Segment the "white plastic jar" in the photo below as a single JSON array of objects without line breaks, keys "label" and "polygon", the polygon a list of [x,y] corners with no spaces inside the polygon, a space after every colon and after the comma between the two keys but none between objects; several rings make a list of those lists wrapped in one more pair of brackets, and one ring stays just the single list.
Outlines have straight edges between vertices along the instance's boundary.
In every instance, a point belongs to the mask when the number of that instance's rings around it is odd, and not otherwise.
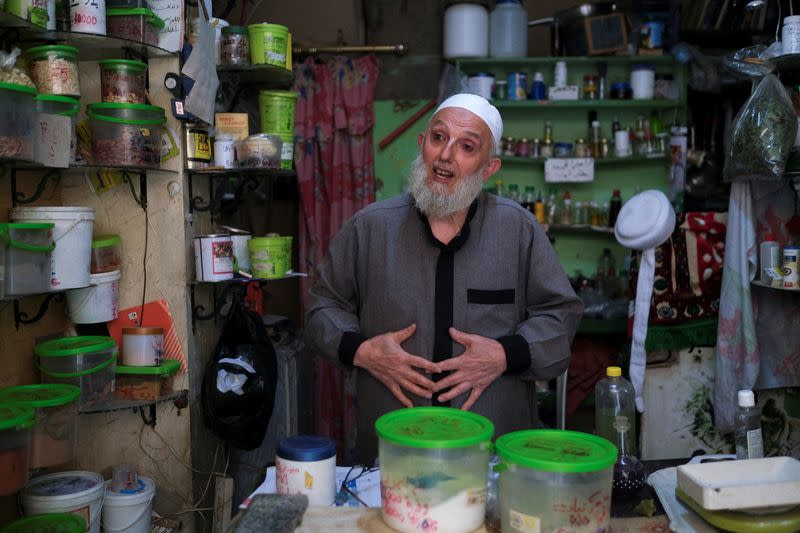
[{"label": "white plastic jar", "polygon": [[781,36],[782,44],[782,53],[783,55],[800,53],[800,16],[794,15],[796,16],[789,16],[784,18]]},{"label": "white plastic jar", "polygon": [[163,328],[153,327],[131,327],[122,329],[122,363],[126,366],[157,366],[161,365],[164,349],[164,332]]},{"label": "white plastic jar", "polygon": [[648,100],[654,98],[655,86],[655,71],[653,66],[649,64],[635,64],[631,70],[631,83],[634,100]]},{"label": "white plastic jar", "polygon": [[485,6],[476,3],[466,2],[456,2],[446,8],[444,16],[444,45],[443,56],[447,59],[466,57],[487,57],[489,50],[489,15]]},{"label": "white plastic jar", "polygon": [[528,16],[526,11],[521,4],[520,0],[497,0],[496,8],[490,13],[489,34],[489,56],[494,57],[527,57]]},{"label": "white plastic jar", "polygon": [[336,448],[334,442],[326,437],[306,435],[300,435],[285,438],[278,444],[276,455],[276,493],[281,494],[306,494],[310,506],[329,506],[335,501],[336,487],[335,473],[336,469]]}]

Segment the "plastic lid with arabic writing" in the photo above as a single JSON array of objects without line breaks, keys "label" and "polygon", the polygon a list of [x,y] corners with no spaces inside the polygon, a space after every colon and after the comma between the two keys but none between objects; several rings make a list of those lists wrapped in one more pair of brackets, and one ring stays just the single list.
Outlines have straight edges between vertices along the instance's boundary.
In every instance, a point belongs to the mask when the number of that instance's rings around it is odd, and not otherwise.
[{"label": "plastic lid with arabic writing", "polygon": [[490,420],[478,414],[449,407],[414,407],[394,411],[383,415],[376,421],[375,428],[379,438],[398,445],[419,448],[460,448],[483,444],[490,441],[494,433],[494,426]]},{"label": "plastic lid with arabic writing", "polygon": [[525,430],[506,434],[498,438],[495,444],[496,452],[502,461],[542,471],[569,473],[581,473],[594,472],[613,467],[617,460],[618,451],[615,445],[600,437],[580,432],[564,430]]}]

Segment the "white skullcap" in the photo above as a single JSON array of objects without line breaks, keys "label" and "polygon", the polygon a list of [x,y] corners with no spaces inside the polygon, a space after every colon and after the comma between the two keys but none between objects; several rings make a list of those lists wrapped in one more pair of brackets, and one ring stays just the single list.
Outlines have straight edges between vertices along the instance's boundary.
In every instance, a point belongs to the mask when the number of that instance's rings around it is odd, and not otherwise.
[{"label": "white skullcap", "polygon": [[481,118],[487,126],[492,134],[496,146],[500,147],[503,130],[503,122],[501,117],[499,111],[484,98],[475,94],[461,93],[452,96],[446,99],[436,110],[434,115],[443,109],[453,107],[464,109],[471,112]]},{"label": "white skullcap", "polygon": [[618,242],[626,247],[642,251],[638,273],[631,346],[629,373],[635,392],[635,401],[638,411],[643,412],[645,407],[643,395],[646,364],[646,354],[645,345],[655,270],[655,248],[668,240],[674,231],[676,220],[674,209],[665,194],[656,190],[648,190],[635,195],[625,203],[619,213],[615,226],[615,235]]}]

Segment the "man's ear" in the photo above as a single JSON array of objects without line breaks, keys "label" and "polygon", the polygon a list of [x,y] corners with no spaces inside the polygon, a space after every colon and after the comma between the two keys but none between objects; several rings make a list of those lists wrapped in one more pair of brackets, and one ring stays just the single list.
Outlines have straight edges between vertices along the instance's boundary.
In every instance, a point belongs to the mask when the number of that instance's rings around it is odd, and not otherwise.
[{"label": "man's ear", "polygon": [[499,158],[495,157],[491,157],[488,162],[486,168],[483,173],[483,182],[485,183],[489,178],[500,170],[502,162]]}]

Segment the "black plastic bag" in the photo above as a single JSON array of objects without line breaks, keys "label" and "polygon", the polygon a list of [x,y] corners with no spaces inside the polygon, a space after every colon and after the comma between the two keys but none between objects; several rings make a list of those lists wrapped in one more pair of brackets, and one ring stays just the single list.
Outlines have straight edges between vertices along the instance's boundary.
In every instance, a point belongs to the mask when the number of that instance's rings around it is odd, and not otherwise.
[{"label": "black plastic bag", "polygon": [[234,447],[249,450],[256,448],[262,444],[273,411],[277,382],[277,363],[275,351],[262,320],[257,314],[246,309],[239,299],[234,299],[213,358],[206,366],[201,396],[206,425],[218,436]]}]

